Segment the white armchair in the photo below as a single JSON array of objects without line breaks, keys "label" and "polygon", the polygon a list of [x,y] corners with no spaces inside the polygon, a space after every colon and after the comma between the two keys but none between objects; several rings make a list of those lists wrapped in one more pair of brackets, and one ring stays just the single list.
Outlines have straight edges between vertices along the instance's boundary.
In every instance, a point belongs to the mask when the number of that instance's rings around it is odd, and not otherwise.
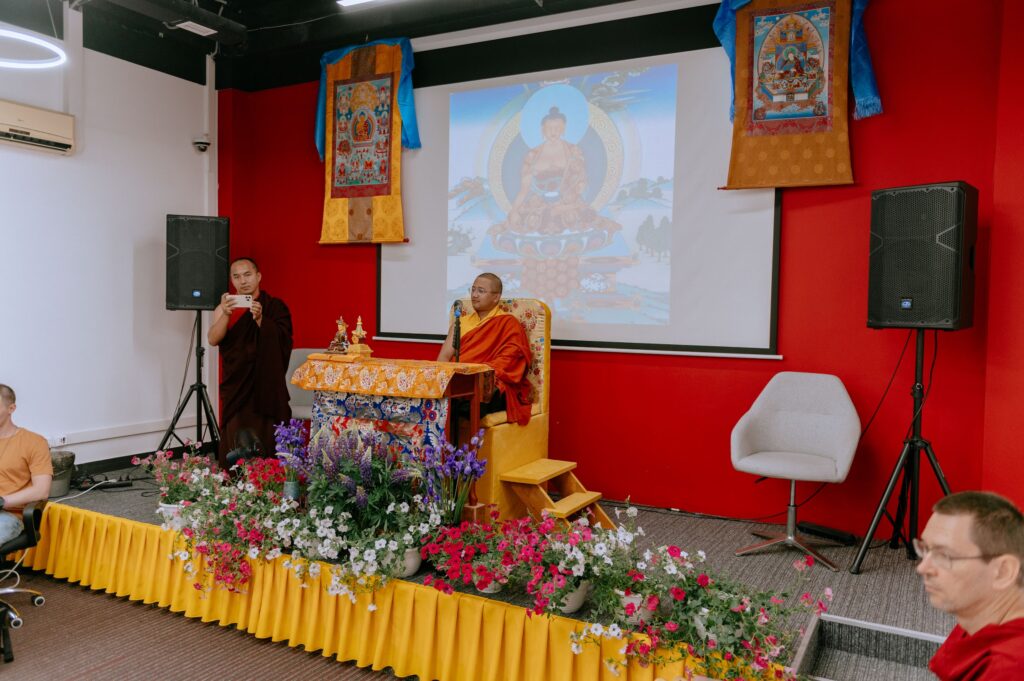
[{"label": "white armchair", "polygon": [[286,378],[288,384],[289,400],[293,418],[309,421],[312,419],[312,410],[314,391],[306,390],[291,382],[292,377],[298,367],[302,365],[311,353],[323,352],[323,348],[294,348],[291,353]]},{"label": "white armchair", "polygon": [[796,532],[796,481],[842,482],[847,477],[860,436],[860,419],[840,379],[834,375],[791,372],[781,372],[772,378],[750,408],[733,428],[731,439],[731,456],[734,469],[760,476],[790,480],[790,494],[785,535],[775,536],[735,552],[740,556],[774,545],[781,544],[796,548],[812,556],[832,570],[837,570],[835,565],[811,547],[809,542]]}]

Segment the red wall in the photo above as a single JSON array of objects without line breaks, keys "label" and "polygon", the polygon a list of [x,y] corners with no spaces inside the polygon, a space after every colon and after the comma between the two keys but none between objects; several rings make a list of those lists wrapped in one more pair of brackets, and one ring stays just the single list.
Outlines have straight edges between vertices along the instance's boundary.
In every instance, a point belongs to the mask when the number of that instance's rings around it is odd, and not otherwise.
[{"label": "red wall", "polygon": [[985,430],[982,486],[1015,498],[1019,502],[1024,501],[1024,459],[1022,455],[1021,406],[1024,402],[1024,300],[1024,192],[1024,134],[1021,127],[1021,112],[1024,108],[1024,57],[1018,48],[1018,35],[1013,29],[1024,20],[1024,7],[1018,2],[1005,2],[1003,11],[1001,60],[996,125],[997,130],[993,195],[993,225],[991,243],[989,308],[992,312],[989,323],[985,412]]},{"label": "red wall", "polygon": [[[1000,462],[1011,457],[1015,411],[986,405],[986,397],[1010,400],[1023,385],[1024,362],[1015,351],[1024,337],[1024,322],[1017,318],[1014,335],[997,343],[999,359],[1013,371],[986,385],[989,272],[999,309],[1011,309],[1021,294],[1014,267],[1024,243],[1022,236],[992,238],[994,196],[1001,229],[1021,220],[1020,133],[1014,128],[1013,147],[996,153],[997,98],[1000,145],[1020,112],[1021,89],[998,99],[999,85],[1020,84],[1020,73],[1000,77],[1000,4],[950,0],[940,13],[929,0],[873,3],[865,21],[886,114],[850,125],[856,184],[850,187],[786,190],[783,195],[778,345],[783,361],[726,359],[554,351],[552,362],[552,457],[577,459],[584,483],[611,498],[632,497],[635,502],[738,517],[764,515],[785,509],[785,482],[772,480],[756,486],[751,476],[733,471],[729,458],[729,432],[772,374],[782,370],[830,372],[841,376],[865,422],[886,386],[908,332],[897,330],[876,331],[865,328],[870,191],[880,188],[962,178],[977,187],[981,195],[975,324],[971,330],[940,334],[934,386],[924,414],[924,428],[954,489],[976,488],[983,483],[1024,498],[983,459],[983,444]],[[232,254],[250,253],[262,263],[265,289],[286,299],[294,315],[297,346],[323,346],[331,338],[338,313],[353,321],[358,313],[369,331],[376,329],[376,249],[372,246],[319,246],[323,172],[313,144],[316,83],[254,93],[226,91],[220,93],[220,212],[232,218]],[[801,517],[863,533],[898,455],[912,413],[913,344],[892,389],[859,450],[846,484],[829,486],[801,511]],[[376,342],[376,355],[434,357],[436,345]],[[924,503],[929,505],[938,492],[931,475],[924,475]],[[1005,58],[1020,62],[1009,43]],[[812,490],[812,483],[800,483],[800,496]],[[998,247],[989,267],[989,243]]]}]

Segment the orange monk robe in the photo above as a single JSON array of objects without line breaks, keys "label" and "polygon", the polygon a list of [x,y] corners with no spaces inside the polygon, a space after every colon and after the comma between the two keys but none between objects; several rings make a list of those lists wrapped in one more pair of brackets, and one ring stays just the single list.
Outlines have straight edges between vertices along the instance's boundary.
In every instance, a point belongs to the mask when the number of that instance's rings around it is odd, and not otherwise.
[{"label": "orange monk robe", "polygon": [[507,422],[525,425],[529,422],[532,408],[530,383],[527,377],[530,355],[529,344],[525,331],[516,317],[496,308],[482,318],[477,320],[475,312],[467,316],[464,323],[470,327],[461,333],[460,362],[486,364],[494,369],[496,386],[506,399]]}]

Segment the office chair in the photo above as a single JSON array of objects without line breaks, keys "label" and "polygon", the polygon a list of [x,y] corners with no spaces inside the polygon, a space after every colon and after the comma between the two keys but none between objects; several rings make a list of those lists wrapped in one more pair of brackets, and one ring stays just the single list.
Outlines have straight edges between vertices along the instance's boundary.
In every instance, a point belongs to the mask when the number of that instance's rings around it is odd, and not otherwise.
[{"label": "office chair", "polygon": [[0,645],[4,662],[10,662],[14,659],[9,629],[19,629],[24,622],[17,608],[9,602],[8,597],[14,594],[31,594],[31,603],[35,606],[42,606],[45,602],[45,597],[39,591],[19,587],[21,577],[17,571],[24,559],[24,551],[38,544],[44,508],[47,502],[43,500],[26,505],[22,512],[24,527],[22,533],[0,546],[0,557],[16,552],[22,552],[20,557],[11,567],[0,569],[0,583],[13,578],[13,585],[0,588]]}]

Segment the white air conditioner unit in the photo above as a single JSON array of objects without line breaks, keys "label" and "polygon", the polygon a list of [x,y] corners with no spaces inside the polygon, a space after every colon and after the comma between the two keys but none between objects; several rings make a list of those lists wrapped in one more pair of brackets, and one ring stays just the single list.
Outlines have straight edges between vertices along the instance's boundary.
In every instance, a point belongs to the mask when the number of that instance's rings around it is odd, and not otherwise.
[{"label": "white air conditioner unit", "polygon": [[74,116],[59,112],[34,107],[0,99],[0,141],[52,151],[65,155],[71,154],[74,149]]}]

